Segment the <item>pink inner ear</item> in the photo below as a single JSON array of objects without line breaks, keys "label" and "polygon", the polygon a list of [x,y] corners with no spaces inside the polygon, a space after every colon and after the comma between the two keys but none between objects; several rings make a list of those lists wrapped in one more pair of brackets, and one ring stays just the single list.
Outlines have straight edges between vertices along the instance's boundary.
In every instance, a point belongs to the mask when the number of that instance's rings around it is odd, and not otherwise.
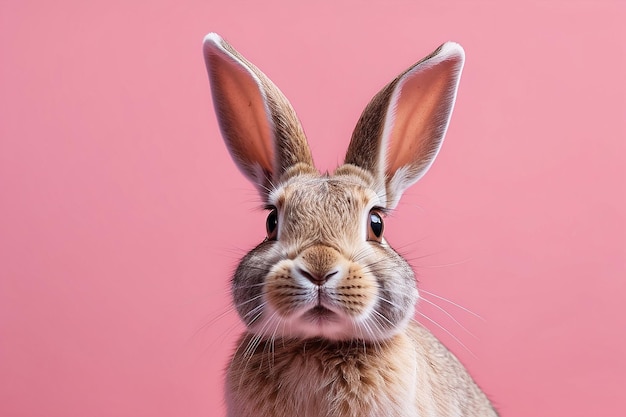
[{"label": "pink inner ear", "polygon": [[388,138],[387,161],[386,174],[390,179],[398,169],[406,165],[418,170],[427,166],[431,161],[441,141],[450,114],[452,97],[454,89],[454,68],[457,63],[452,59],[427,68],[418,67],[408,73],[400,86],[399,96],[395,108],[395,115]]},{"label": "pink inner ear", "polygon": [[214,52],[209,54],[209,66],[213,83],[213,96],[223,136],[228,143],[233,156],[242,169],[250,174],[254,175],[254,168],[258,163],[266,172],[273,172],[273,166],[272,131],[269,124],[265,100],[260,86],[251,73],[237,62],[228,57],[223,56],[220,52]]}]

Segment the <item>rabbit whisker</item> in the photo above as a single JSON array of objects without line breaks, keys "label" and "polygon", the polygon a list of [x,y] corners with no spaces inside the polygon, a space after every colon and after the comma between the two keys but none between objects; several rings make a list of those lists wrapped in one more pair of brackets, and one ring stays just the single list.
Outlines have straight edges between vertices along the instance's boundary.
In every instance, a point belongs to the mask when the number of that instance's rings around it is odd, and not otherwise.
[{"label": "rabbit whisker", "polygon": [[426,290],[420,287],[419,291],[428,295],[436,298],[446,302],[484,321],[486,320],[481,316],[465,307],[462,306],[446,298],[429,291]]},{"label": "rabbit whisker", "polygon": [[235,311],[235,307],[229,306],[223,311],[197,327],[196,329],[188,339],[186,343],[189,343],[197,337],[203,331],[209,328],[222,319],[227,316],[231,314]]},{"label": "rabbit whisker", "polygon": [[444,313],[447,316],[466,332],[473,337],[477,339],[479,339],[477,337],[462,324],[451,314],[449,312],[439,305],[427,299],[428,298],[421,297],[420,299],[433,306]]},{"label": "rabbit whisker", "polygon": [[418,314],[444,331],[445,332],[451,337],[461,346],[475,358],[477,358],[475,354],[458,338],[451,332],[443,326],[423,313],[422,313],[418,311],[417,314]]}]

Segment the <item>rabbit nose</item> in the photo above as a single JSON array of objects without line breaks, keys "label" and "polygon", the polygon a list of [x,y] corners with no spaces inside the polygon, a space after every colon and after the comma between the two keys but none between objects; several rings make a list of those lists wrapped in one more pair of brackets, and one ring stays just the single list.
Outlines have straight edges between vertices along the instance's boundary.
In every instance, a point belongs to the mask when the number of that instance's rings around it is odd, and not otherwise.
[{"label": "rabbit nose", "polygon": [[299,266],[296,271],[306,278],[314,284],[320,286],[327,282],[331,277],[335,276],[338,272],[337,270],[331,271],[325,274],[313,273]]}]

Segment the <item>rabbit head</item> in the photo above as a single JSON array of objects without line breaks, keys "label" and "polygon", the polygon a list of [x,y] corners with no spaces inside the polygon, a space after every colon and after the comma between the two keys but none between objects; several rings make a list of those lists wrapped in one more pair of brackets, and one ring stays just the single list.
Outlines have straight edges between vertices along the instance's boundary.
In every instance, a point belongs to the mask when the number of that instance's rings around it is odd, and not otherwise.
[{"label": "rabbit head", "polygon": [[371,100],[357,123],[343,164],[331,174],[320,174],[315,167],[303,130],[292,106],[276,86],[257,68],[238,53],[217,34],[208,34],[204,41],[204,55],[211,85],[213,101],[223,138],[236,165],[256,187],[268,211],[266,239],[243,258],[233,276],[232,289],[235,307],[250,333],[266,338],[318,338],[336,340],[382,341],[403,330],[413,315],[418,296],[414,274],[408,263],[390,247],[384,236],[384,215],[396,206],[403,192],[422,177],[431,165],[441,146],[453,107],[464,58],[463,49],[456,43],[446,43],[398,76]]}]

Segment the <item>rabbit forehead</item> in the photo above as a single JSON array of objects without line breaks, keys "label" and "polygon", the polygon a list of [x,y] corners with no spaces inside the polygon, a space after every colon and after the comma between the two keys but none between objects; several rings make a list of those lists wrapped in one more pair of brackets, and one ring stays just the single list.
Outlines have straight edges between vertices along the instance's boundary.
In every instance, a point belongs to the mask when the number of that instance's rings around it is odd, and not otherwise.
[{"label": "rabbit forehead", "polygon": [[314,212],[325,212],[329,215],[347,211],[354,211],[353,208],[361,210],[368,206],[373,206],[379,204],[379,199],[376,193],[372,190],[362,181],[357,178],[324,175],[317,177],[299,177],[293,179],[277,190],[275,202],[278,208],[289,208],[296,211],[307,210]]},{"label": "rabbit forehead", "polygon": [[370,187],[368,182],[357,176],[339,175],[299,175],[291,178],[273,190],[268,199],[269,203],[280,209],[295,205],[303,205],[303,209],[309,205],[323,211],[324,208],[339,210],[346,210],[355,205],[362,206],[376,205],[380,204],[380,200],[376,192]]},{"label": "rabbit forehead", "polygon": [[369,209],[380,204],[380,200],[377,194],[368,187],[367,183],[357,177],[320,175],[322,176],[300,176],[292,178],[272,192],[269,199],[270,203],[278,208],[280,213],[279,230],[280,239],[292,238],[302,241],[335,241],[365,233],[363,221]]}]

